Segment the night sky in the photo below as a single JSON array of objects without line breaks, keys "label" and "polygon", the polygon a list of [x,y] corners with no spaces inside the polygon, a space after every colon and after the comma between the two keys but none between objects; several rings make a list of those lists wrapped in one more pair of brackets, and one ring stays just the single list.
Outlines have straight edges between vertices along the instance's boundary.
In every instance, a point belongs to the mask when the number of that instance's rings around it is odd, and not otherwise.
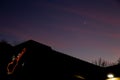
[{"label": "night sky", "polygon": [[12,44],[17,44],[25,41],[31,39],[50,46],[54,49],[58,51],[75,57],[86,61],[91,62],[94,60],[96,60],[101,57],[103,59],[109,62],[116,62],[117,60],[120,56],[120,0],[4,0],[0,1],[0,40],[5,40],[11,43]]}]

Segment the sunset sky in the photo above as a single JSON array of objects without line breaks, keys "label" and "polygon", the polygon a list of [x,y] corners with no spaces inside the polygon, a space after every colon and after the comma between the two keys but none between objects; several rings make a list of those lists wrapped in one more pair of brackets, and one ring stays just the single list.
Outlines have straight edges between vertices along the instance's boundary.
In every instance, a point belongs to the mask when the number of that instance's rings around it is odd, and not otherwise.
[{"label": "sunset sky", "polygon": [[119,57],[120,57],[120,0],[3,0],[1,1],[0,2],[0,40],[4,40],[8,41],[12,44],[17,44],[25,41],[31,39],[47,45],[58,51],[75,57],[89,62],[96,60],[101,57],[103,59],[109,62],[116,62]]}]

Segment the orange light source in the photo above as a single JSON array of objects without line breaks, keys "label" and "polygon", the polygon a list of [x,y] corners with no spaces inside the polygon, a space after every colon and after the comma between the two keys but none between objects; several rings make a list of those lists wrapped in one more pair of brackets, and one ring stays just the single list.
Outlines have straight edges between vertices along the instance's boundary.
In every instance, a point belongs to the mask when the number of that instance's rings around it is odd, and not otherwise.
[{"label": "orange light source", "polygon": [[[12,74],[16,68],[16,66],[17,66],[19,61],[23,55],[26,51],[26,48],[22,48],[24,49],[20,52],[22,53],[17,54],[19,55],[9,63],[8,62],[7,70],[7,74]],[[11,68],[12,68],[12,69],[11,70]]]}]

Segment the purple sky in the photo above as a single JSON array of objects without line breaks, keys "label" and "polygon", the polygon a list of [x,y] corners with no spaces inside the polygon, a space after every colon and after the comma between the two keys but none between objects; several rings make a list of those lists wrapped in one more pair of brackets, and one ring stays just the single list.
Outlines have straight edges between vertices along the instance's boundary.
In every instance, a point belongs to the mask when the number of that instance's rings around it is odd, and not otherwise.
[{"label": "purple sky", "polygon": [[94,60],[96,60],[101,57],[103,59],[109,62],[116,62],[116,61],[120,56],[120,0],[42,0],[2,0],[0,3],[0,40],[4,40],[3,39],[15,44],[18,43],[31,39],[50,46],[54,49],[58,51],[75,57],[86,61],[91,62]]}]

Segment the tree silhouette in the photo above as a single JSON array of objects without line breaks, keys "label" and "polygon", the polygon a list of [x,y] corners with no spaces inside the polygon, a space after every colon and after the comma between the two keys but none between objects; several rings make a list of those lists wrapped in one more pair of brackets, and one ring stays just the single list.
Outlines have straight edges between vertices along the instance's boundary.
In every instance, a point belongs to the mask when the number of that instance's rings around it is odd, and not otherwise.
[{"label": "tree silhouette", "polygon": [[[106,61],[101,58],[97,59],[99,60],[92,61],[92,63],[101,67],[103,67],[112,66],[116,64],[117,63],[110,63]],[[120,64],[120,59],[118,61]]]},{"label": "tree silhouette", "polygon": [[117,63],[118,64],[120,64],[120,58],[118,58]]},{"label": "tree silhouette", "polygon": [[104,67],[108,66],[108,63],[104,60],[100,58],[99,59],[92,62],[94,64],[99,66]]}]

